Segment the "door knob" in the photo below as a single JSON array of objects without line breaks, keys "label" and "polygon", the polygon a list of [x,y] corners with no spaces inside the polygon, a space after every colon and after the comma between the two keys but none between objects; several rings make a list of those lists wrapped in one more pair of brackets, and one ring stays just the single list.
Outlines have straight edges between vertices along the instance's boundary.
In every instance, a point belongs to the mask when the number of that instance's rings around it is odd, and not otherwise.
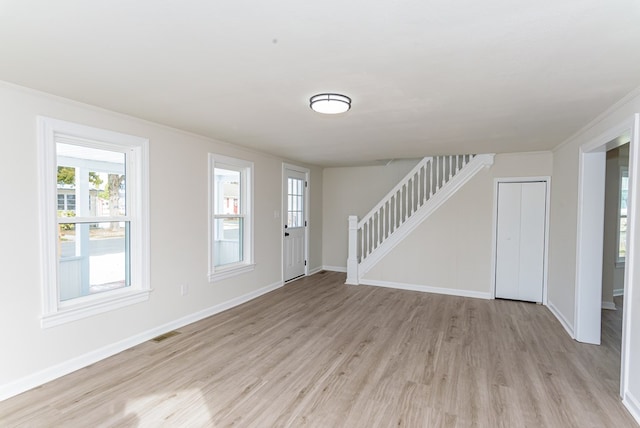
[{"label": "door knob", "polygon": [[284,237],[291,235],[287,232],[286,231],[284,236],[286,236]]}]

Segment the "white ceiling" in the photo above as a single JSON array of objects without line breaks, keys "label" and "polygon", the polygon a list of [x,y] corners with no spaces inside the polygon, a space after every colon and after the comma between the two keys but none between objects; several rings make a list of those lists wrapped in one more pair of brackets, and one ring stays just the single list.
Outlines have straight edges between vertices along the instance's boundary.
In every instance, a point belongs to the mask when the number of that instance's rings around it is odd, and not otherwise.
[{"label": "white ceiling", "polygon": [[[417,157],[432,154],[530,151],[552,149],[640,84],[640,2],[636,0],[403,0],[325,0],[321,1],[177,0],[0,0],[0,79],[299,161],[328,166],[361,164],[383,159]],[[322,116],[308,109],[309,97],[320,92],[341,92],[353,98],[352,110],[340,116]]]}]

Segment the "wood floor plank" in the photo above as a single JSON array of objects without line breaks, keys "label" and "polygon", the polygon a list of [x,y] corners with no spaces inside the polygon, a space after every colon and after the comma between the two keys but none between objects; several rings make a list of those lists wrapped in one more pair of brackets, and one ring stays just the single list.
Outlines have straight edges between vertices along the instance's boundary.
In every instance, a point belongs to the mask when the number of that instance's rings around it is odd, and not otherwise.
[{"label": "wood floor plank", "polygon": [[9,427],[326,427],[548,427],[637,427],[618,398],[620,354],[621,311],[604,311],[602,346],[585,345],[572,341],[545,306],[513,301],[475,299],[372,287],[344,285],[344,274],[327,272],[304,278],[245,304],[180,329],[181,333],[158,343],[150,341],[57,380],[0,403],[0,427]]}]

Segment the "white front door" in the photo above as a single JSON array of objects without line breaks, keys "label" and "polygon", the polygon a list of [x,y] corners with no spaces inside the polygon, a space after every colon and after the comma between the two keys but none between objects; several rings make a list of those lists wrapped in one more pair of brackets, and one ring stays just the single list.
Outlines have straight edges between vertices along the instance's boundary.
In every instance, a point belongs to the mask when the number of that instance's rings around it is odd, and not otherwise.
[{"label": "white front door", "polygon": [[546,182],[498,182],[497,208],[496,265],[496,297],[543,303],[546,218]]},{"label": "white front door", "polygon": [[284,281],[288,281],[306,274],[306,228],[307,224],[306,215],[306,210],[307,172],[295,169],[289,166],[285,166],[283,175],[284,207],[284,243],[283,247],[284,273]]}]

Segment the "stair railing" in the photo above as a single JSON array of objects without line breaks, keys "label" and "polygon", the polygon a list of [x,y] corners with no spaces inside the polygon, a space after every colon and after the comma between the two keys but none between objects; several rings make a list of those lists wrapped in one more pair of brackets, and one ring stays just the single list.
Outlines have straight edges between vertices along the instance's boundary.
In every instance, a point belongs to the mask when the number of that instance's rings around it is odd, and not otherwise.
[{"label": "stair railing", "polygon": [[347,262],[347,283],[357,284],[357,278],[353,278],[353,273],[357,274],[357,265],[366,259],[386,240],[405,223],[447,183],[470,162],[476,155],[448,155],[423,158],[390,192],[359,221],[356,216],[349,216],[349,254]]}]

